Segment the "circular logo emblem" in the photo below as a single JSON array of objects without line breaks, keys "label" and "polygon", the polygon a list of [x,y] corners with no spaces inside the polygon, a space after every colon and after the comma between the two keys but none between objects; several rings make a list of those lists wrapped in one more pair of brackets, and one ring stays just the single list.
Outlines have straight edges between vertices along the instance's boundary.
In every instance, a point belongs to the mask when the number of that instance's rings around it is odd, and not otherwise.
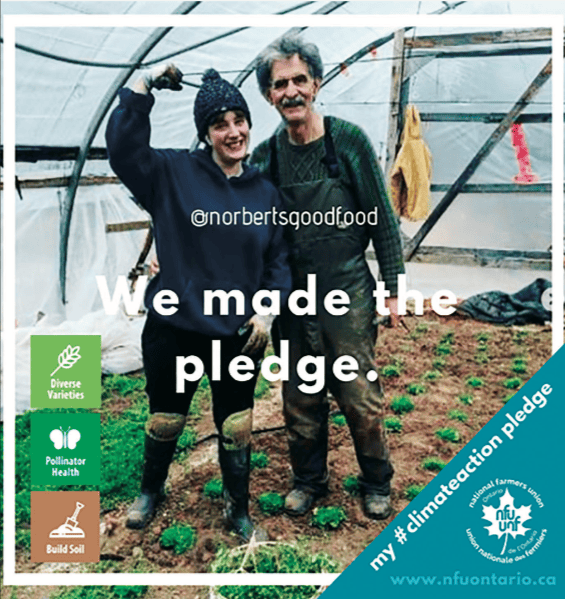
[{"label": "circular logo emblem", "polygon": [[476,517],[473,519],[474,525],[466,530],[468,539],[477,552],[487,559],[499,563],[515,563],[533,555],[542,545],[547,532],[540,524],[543,519],[541,511],[544,505],[541,497],[533,488],[521,481],[509,479],[493,479],[474,493],[469,505]]}]

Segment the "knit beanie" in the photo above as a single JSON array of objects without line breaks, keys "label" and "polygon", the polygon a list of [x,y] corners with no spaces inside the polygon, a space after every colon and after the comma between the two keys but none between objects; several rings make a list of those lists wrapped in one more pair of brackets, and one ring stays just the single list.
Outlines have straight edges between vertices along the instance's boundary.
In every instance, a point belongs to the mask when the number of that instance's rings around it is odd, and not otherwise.
[{"label": "knit beanie", "polygon": [[215,117],[221,113],[232,110],[240,110],[244,113],[250,128],[251,126],[251,120],[248,106],[244,98],[239,89],[221,77],[217,71],[211,68],[204,73],[202,79],[202,83],[196,97],[194,104],[194,117],[199,139],[204,143],[208,128],[213,121]]}]

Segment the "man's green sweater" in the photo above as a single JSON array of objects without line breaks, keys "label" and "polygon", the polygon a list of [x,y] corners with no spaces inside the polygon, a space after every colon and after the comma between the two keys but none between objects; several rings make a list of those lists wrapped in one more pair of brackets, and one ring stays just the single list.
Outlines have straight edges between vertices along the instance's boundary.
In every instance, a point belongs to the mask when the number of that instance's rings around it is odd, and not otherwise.
[{"label": "man's green sweater", "polygon": [[[369,214],[377,207],[378,221],[374,226],[366,225],[366,237],[364,249],[372,239],[382,278],[392,297],[397,295],[397,276],[404,273],[404,268],[398,224],[389,201],[383,174],[372,146],[365,133],[356,125],[334,117],[329,117],[330,130],[339,165],[339,176],[345,187],[349,189],[355,201],[357,210]],[[286,129],[282,128],[277,131],[277,155],[279,174],[279,181],[281,186],[319,180],[329,176],[325,161],[324,137],[304,145],[294,145],[289,142]],[[269,176],[271,153],[268,140],[259,145],[253,153],[251,161],[263,172]]]}]

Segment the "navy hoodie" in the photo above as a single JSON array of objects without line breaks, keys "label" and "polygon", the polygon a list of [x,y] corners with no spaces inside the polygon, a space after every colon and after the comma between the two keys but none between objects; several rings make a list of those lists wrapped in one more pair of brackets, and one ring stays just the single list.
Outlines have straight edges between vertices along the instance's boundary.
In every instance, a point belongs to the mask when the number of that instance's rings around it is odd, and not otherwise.
[{"label": "navy hoodie", "polygon": [[[291,291],[291,278],[282,226],[273,224],[272,209],[282,210],[278,191],[255,167],[246,165],[241,176],[228,178],[206,150],[195,151],[151,148],[149,114],[154,103],[154,96],[139,94],[125,88],[120,91],[120,103],[111,114],[106,131],[106,139],[111,167],[139,203],[152,216],[160,272],[148,285],[145,299],[146,307],[157,317],[174,326],[215,337],[234,335],[252,314],[251,299],[254,293],[261,289],[280,290],[282,306]],[[203,290],[241,290],[245,296],[245,315],[235,315],[235,302],[231,299],[229,315],[219,316],[219,302],[214,299],[214,315],[203,315]],[[153,309],[152,300],[159,290],[173,290],[179,298],[178,310],[174,315],[162,316]],[[193,211],[217,212],[225,223],[197,226],[191,222]],[[245,224],[242,213],[245,208],[248,223],[252,213],[263,213],[256,216],[255,224]],[[226,224],[235,220],[237,212],[237,224]]]}]

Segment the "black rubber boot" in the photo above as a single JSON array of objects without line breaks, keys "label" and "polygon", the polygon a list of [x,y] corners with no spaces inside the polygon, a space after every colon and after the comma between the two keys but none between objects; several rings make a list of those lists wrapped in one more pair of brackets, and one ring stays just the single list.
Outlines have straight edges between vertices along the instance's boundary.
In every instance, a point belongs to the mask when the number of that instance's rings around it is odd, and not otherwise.
[{"label": "black rubber boot", "polygon": [[176,446],[178,440],[166,441],[158,441],[145,434],[145,462],[140,495],[128,509],[126,527],[133,529],[143,529],[153,517],[157,506],[164,494],[164,485]]},{"label": "black rubber boot", "polygon": [[267,535],[265,531],[259,527],[255,527],[248,514],[250,466],[250,458],[251,450],[250,446],[233,450],[226,450],[220,438],[219,447],[219,460],[222,474],[225,505],[224,514],[229,527],[239,535],[244,542],[249,542],[255,533],[255,541],[267,541]]}]

